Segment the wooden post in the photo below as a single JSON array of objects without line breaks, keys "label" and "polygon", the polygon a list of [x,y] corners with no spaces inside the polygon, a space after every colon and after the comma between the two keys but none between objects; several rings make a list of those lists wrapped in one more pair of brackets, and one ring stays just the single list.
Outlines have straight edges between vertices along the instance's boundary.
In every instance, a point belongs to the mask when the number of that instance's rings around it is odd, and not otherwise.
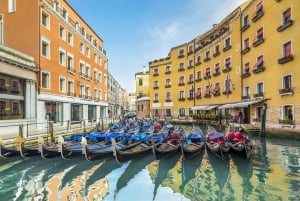
[{"label": "wooden post", "polygon": [[266,118],[267,104],[265,103],[263,103],[263,108],[261,116],[261,124],[260,133],[260,137],[265,137],[266,127]]},{"label": "wooden post", "polygon": [[54,123],[52,120],[50,123],[49,121],[49,126],[50,138],[51,142],[55,142],[54,130],[53,125],[54,127]]}]

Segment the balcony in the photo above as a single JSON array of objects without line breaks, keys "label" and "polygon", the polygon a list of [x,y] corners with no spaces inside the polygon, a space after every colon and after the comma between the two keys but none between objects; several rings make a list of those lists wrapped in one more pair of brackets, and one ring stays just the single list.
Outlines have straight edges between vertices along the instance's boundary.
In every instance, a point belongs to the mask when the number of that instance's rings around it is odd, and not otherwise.
[{"label": "balcony", "polygon": [[206,75],[204,78],[204,80],[207,80],[211,78],[211,76],[210,75]]},{"label": "balcony", "polygon": [[195,80],[195,82],[199,82],[203,79],[201,78],[199,78]]},{"label": "balcony", "polygon": [[100,98],[96,97],[95,96],[94,101],[99,102],[100,100]]},{"label": "balcony", "polygon": [[178,55],[178,58],[184,58],[184,57],[183,53],[182,55]]},{"label": "balcony", "polygon": [[241,51],[242,56],[243,55],[250,51],[250,47],[247,47]]},{"label": "balcony", "polygon": [[75,69],[69,66],[67,67],[67,71],[71,73],[75,73],[76,72]]},{"label": "balcony", "polygon": [[166,71],[165,74],[171,74],[171,71]]},{"label": "balcony", "polygon": [[224,94],[222,95],[228,95],[232,93],[232,91],[230,90],[226,91],[221,92]]},{"label": "balcony", "polygon": [[11,90],[11,92],[16,94],[20,93],[20,91],[19,87],[12,87]]},{"label": "balcony", "polygon": [[246,78],[251,76],[251,73],[250,72],[246,72],[242,74],[242,78]]},{"label": "balcony", "polygon": [[1,86],[0,88],[0,92],[7,92],[7,88],[5,86]]},{"label": "balcony", "polygon": [[245,95],[240,98],[243,100],[250,100],[250,95]]},{"label": "balcony", "polygon": [[218,72],[214,72],[216,73],[213,73],[214,78],[215,77],[220,75],[222,73]]},{"label": "balcony", "polygon": [[277,31],[280,32],[284,31],[285,29],[293,25],[293,20],[289,20],[282,25],[277,28]]},{"label": "balcony", "polygon": [[204,98],[211,98],[211,94],[209,93],[208,93],[204,95]]},{"label": "balcony", "polygon": [[96,78],[94,78],[94,82],[99,83],[100,80]]},{"label": "balcony", "polygon": [[264,15],[264,11],[263,10],[259,10],[259,11],[255,13],[255,14],[252,18],[252,22],[256,22],[257,21]]},{"label": "balcony", "polygon": [[201,64],[201,62],[199,60],[195,65],[197,66]]},{"label": "balcony", "polygon": [[193,84],[195,82],[191,80],[187,82],[189,83],[187,84]]},{"label": "balcony", "polygon": [[188,97],[188,100],[194,100],[194,97]]},{"label": "balcony", "polygon": [[291,119],[286,118],[284,119],[278,119],[278,123],[281,124],[281,127],[289,127],[294,128],[295,126],[295,121]]},{"label": "balcony", "polygon": [[169,98],[168,98],[164,101],[167,102],[171,102],[173,101]]},{"label": "balcony", "polygon": [[224,52],[230,49],[231,47],[231,45],[226,45],[223,49]]},{"label": "balcony", "polygon": [[245,24],[240,30],[242,32],[243,32],[249,28],[251,26],[249,24]]},{"label": "balcony", "polygon": [[191,51],[188,52],[188,55],[190,55],[194,53],[192,49]]},{"label": "balcony", "polygon": [[86,74],[82,72],[80,72],[80,77],[81,77],[85,78],[86,76]]},{"label": "balcony", "polygon": [[165,88],[170,88],[171,86],[171,84],[167,84],[166,83]]},{"label": "balcony", "polygon": [[253,44],[254,47],[256,47],[264,42],[264,38],[262,37],[261,37],[257,39]]},{"label": "balcony", "polygon": [[265,67],[261,65],[261,66],[256,67],[258,68],[253,69],[252,73],[253,72],[255,74],[257,74],[261,72],[265,71]]},{"label": "balcony", "polygon": [[159,100],[154,100],[153,103],[159,103]]},{"label": "balcony", "polygon": [[191,65],[190,65],[186,68],[191,69],[195,66]]},{"label": "balcony", "polygon": [[184,71],[186,69],[182,68],[180,68],[179,67],[178,72]]},{"label": "balcony", "polygon": [[283,64],[293,60],[293,55],[292,54],[287,56],[286,56],[279,59],[278,60],[278,64]]},{"label": "balcony", "polygon": [[221,95],[220,90],[216,90],[216,91],[212,94],[216,97]]},{"label": "balcony", "polygon": [[196,95],[196,99],[201,99],[203,97],[200,95]]},{"label": "balcony", "polygon": [[185,101],[185,98],[179,98],[178,101]]},{"label": "balcony", "polygon": [[153,75],[154,76],[159,76],[159,73],[158,72],[154,72]]},{"label": "balcony", "polygon": [[179,83],[178,86],[184,86],[186,84],[184,83]]},{"label": "balcony", "polygon": [[259,93],[253,94],[253,97],[256,98],[264,97],[264,92],[257,92]]},{"label": "balcony", "polygon": [[281,96],[288,95],[293,95],[294,93],[294,88],[281,88],[283,89],[279,89],[279,93]]},{"label": "balcony", "polygon": [[212,59],[210,57],[206,57],[204,60],[204,62],[206,62]]},{"label": "balcony", "polygon": [[76,95],[76,93],[72,92],[67,92],[67,95],[73,97],[77,96]]},{"label": "balcony", "polygon": [[218,51],[214,53],[213,56],[214,57],[216,57],[220,55],[220,51]]},{"label": "balcony", "polygon": [[224,73],[230,72],[232,69],[230,65],[228,66],[227,66],[221,71]]},{"label": "balcony", "polygon": [[153,89],[159,89],[159,86],[154,86]]}]

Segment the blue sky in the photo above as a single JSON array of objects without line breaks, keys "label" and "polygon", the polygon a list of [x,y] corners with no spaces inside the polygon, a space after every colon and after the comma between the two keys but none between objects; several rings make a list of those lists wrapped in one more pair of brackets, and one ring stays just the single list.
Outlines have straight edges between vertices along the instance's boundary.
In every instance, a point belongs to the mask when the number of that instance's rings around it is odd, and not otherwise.
[{"label": "blue sky", "polygon": [[126,89],[130,92],[135,92],[135,73],[142,71],[144,66],[148,67],[148,63],[153,60],[163,58],[167,56],[171,48],[189,41],[212,28],[212,25],[221,21],[236,8],[247,0],[87,0],[68,0],[69,3],[79,14],[94,30],[104,41],[104,49],[106,50],[109,61],[108,67],[109,71],[122,87]]}]

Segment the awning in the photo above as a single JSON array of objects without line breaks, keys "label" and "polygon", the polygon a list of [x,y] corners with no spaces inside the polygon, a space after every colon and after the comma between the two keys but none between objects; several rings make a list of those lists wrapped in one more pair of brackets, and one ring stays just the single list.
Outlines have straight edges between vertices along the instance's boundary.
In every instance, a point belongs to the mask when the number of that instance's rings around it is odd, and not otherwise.
[{"label": "awning", "polygon": [[219,106],[220,105],[212,105],[208,106],[202,110],[210,110],[215,108]]},{"label": "awning", "polygon": [[263,101],[265,100],[254,100],[252,101],[245,101],[234,103],[225,104],[218,107],[218,109],[236,108],[240,108],[247,107],[250,105],[258,103]]},{"label": "awning", "polygon": [[210,105],[198,105],[200,106],[196,106],[189,108],[192,110],[203,110]]}]

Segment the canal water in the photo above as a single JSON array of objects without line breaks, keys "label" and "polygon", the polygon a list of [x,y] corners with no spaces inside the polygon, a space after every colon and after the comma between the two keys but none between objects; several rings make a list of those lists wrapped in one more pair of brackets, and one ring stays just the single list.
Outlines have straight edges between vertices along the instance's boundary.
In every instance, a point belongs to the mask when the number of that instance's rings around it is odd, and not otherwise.
[{"label": "canal water", "polygon": [[18,200],[69,200],[142,201],[185,201],[190,200],[194,201],[207,200],[289,200],[293,201],[300,200],[300,141],[278,140],[269,138],[261,139],[255,136],[250,136],[254,143],[254,147],[251,158],[247,160],[235,154],[230,154],[229,160],[222,160],[206,151],[202,154],[192,159],[185,159],[179,154],[166,158],[155,160],[152,154],[120,164],[110,157],[104,160],[87,161],[82,157],[72,157],[67,160],[59,158],[43,159],[37,156],[24,159],[17,157],[12,158],[0,159],[0,199],[5,201]]}]

